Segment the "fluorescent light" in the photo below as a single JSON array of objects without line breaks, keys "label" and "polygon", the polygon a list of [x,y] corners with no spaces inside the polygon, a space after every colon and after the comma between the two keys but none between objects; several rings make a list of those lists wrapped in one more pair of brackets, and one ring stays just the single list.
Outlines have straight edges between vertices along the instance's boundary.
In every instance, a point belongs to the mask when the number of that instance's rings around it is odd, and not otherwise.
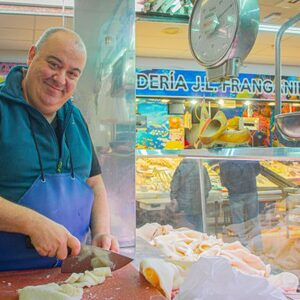
[{"label": "fluorescent light", "polygon": [[196,100],[192,100],[190,101],[192,105],[196,105],[198,101]]},{"label": "fluorescent light", "polygon": [[165,28],[161,30],[162,32],[162,33],[170,35],[175,35],[179,33],[179,28],[177,27],[169,27]]},{"label": "fluorescent light", "polygon": [[219,99],[221,100],[218,100],[218,104],[221,106],[225,105],[224,104],[224,100],[223,99]]},{"label": "fluorescent light", "polygon": [[249,106],[251,103],[251,101],[245,101],[244,105],[245,104],[247,106]]},{"label": "fluorescent light", "polygon": [[[261,24],[259,26],[259,31],[272,32],[277,32],[280,28],[282,26],[277,25],[273,25]],[[285,33],[292,34],[299,34],[300,36],[300,27],[291,27],[285,31]]]},{"label": "fluorescent light", "polygon": [[74,0],[63,0],[65,1],[59,0],[8,0],[4,1],[0,0],[1,5],[2,3],[14,5],[19,5],[46,6],[57,6],[61,7],[63,4],[64,2],[64,6],[73,7],[74,7]]}]

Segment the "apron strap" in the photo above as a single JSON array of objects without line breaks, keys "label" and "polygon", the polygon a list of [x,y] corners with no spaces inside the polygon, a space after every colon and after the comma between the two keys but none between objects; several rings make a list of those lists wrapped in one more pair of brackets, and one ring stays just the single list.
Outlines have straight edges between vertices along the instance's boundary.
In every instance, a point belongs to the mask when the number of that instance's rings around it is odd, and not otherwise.
[{"label": "apron strap", "polygon": [[67,137],[67,135],[65,135],[66,144],[69,150],[70,159],[71,171],[71,175],[72,179],[75,179],[74,168],[73,162],[72,155],[69,145]]},{"label": "apron strap", "polygon": [[38,157],[40,168],[41,175],[42,181],[43,182],[47,181],[45,179],[44,171],[43,167],[40,153],[36,137],[35,133],[33,129],[32,120],[30,115],[29,112],[27,112],[28,114],[30,125],[30,127],[32,134],[36,149]]}]

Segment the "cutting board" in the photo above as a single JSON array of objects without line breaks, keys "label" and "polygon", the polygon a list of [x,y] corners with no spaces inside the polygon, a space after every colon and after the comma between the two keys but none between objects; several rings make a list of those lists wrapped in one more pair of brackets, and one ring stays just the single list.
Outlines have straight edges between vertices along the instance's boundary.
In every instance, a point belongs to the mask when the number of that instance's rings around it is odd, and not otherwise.
[{"label": "cutting board", "polygon": [[[114,272],[112,278],[106,278],[104,283],[93,287],[84,289],[84,293],[83,300],[132,300],[162,300],[167,299],[161,295],[159,291],[152,287],[136,269],[130,264],[123,268]],[[63,274],[60,272],[60,268],[55,268],[51,269],[33,270],[20,271],[0,272],[0,300],[18,300],[18,295],[17,290],[29,285],[38,285],[47,283],[64,281],[70,274]]]}]

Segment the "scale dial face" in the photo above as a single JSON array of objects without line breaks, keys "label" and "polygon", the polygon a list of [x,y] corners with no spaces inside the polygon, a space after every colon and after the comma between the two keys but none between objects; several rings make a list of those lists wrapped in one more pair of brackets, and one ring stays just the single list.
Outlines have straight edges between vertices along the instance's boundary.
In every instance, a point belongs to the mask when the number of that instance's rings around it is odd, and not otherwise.
[{"label": "scale dial face", "polygon": [[239,0],[197,0],[192,13],[189,29],[190,46],[196,59],[205,66],[209,66],[211,67],[219,65],[226,56],[233,45],[236,34],[239,21]]}]

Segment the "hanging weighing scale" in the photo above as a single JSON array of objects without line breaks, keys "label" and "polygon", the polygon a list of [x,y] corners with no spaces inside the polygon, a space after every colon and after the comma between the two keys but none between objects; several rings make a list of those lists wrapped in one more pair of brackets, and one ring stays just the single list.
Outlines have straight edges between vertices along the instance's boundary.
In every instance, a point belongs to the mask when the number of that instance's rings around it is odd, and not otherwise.
[{"label": "hanging weighing scale", "polygon": [[[206,68],[208,81],[223,81],[238,76],[240,66],[245,58],[248,54],[253,46],[257,36],[259,24],[259,11],[258,0],[196,0],[191,15],[189,25],[189,42],[192,53],[195,58],[200,64]],[[199,167],[202,215],[203,225],[203,231],[206,232],[206,213],[204,178],[201,170],[202,166],[202,161],[198,160]]]},{"label": "hanging weighing scale", "polygon": [[259,24],[259,8],[257,0],[196,0],[192,12],[189,24],[189,43],[193,55],[198,62],[206,68],[208,81],[223,81],[238,76],[240,66],[252,48],[257,36]]}]

